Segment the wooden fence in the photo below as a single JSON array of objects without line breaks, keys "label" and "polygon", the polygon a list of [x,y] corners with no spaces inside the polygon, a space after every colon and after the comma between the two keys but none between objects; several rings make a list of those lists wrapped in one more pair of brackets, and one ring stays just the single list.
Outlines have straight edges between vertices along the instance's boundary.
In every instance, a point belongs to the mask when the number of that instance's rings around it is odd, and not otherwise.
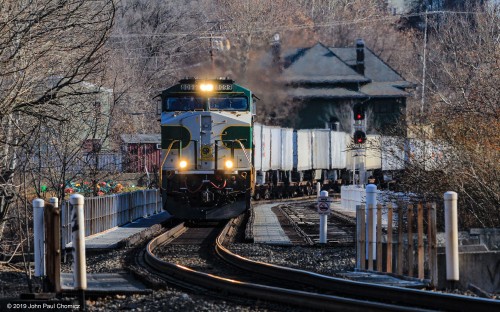
[{"label": "wooden fence", "polygon": [[356,214],[357,220],[357,256],[356,260],[357,268],[363,270],[373,270],[429,280],[433,285],[437,280],[437,256],[436,227],[436,203],[412,204],[399,203],[395,205],[389,203],[383,207],[380,203],[374,208],[371,204],[367,210],[365,205],[358,205]]}]

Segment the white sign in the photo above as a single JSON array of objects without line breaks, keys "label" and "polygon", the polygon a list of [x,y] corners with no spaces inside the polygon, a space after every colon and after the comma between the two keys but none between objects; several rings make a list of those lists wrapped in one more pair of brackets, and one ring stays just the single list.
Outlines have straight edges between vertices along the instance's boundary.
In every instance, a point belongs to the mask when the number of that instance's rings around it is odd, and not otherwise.
[{"label": "white sign", "polygon": [[330,212],[331,199],[328,197],[319,197],[318,199],[318,203],[317,207],[318,213],[323,214],[329,214]]}]

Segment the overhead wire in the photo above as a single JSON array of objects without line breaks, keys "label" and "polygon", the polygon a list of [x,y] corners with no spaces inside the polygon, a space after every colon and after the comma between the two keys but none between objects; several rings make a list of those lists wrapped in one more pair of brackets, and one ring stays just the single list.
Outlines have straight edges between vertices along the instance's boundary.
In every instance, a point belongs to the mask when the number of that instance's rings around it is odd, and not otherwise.
[{"label": "overhead wire", "polygon": [[[321,28],[337,26],[345,26],[366,23],[374,23],[382,21],[394,21],[403,18],[407,18],[443,14],[486,14],[481,12],[453,11],[430,11],[428,12],[422,12],[409,14],[381,16],[374,18],[365,18],[347,21],[344,20],[318,24],[310,23],[306,23],[291,25],[281,25],[273,27],[259,28],[252,30],[253,33],[275,31],[281,30],[288,31],[312,28]],[[110,38],[159,37],[170,37],[187,36],[192,35],[196,37],[209,35],[214,33],[233,34],[247,33],[249,31],[233,30],[209,30],[196,33],[195,31],[185,32],[176,32],[141,34],[137,33],[116,35],[111,35]]]}]

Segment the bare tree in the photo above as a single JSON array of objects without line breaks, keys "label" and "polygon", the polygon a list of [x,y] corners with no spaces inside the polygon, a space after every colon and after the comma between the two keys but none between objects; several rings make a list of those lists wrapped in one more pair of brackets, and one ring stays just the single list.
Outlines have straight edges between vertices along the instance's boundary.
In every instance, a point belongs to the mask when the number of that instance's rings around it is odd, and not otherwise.
[{"label": "bare tree", "polygon": [[197,62],[193,57],[202,51],[199,37],[209,26],[204,19],[202,10],[198,10],[196,1],[179,4],[179,2],[165,1],[125,0],[120,3],[115,26],[111,38],[108,43],[113,57],[108,60],[108,81],[112,82],[116,92],[121,93],[121,101],[127,105],[117,105],[116,112],[119,117],[114,122],[114,129],[120,133],[145,133],[157,131],[159,124],[150,121],[156,120],[156,109],[153,99],[161,90],[171,84],[181,76],[187,74],[183,67],[188,66],[186,60]]},{"label": "bare tree", "polygon": [[500,155],[499,137],[500,125],[500,110],[498,85],[500,84],[499,5],[473,6],[467,8],[469,14],[450,12],[442,15],[438,24],[433,24],[428,43],[429,54],[425,103],[424,112],[413,112],[412,124],[409,133],[422,146],[420,155],[411,155],[413,160],[400,180],[406,189],[436,197],[441,197],[443,192],[451,190],[459,193],[459,219],[462,226],[495,227],[500,221]]},{"label": "bare tree", "polygon": [[103,47],[113,23],[115,5],[113,1],[57,0],[24,1],[2,0],[0,4],[1,9],[0,16],[0,122],[1,126],[0,141],[0,175],[2,179],[0,183],[0,238],[3,232],[4,221],[8,214],[10,203],[18,192],[18,180],[14,176],[20,171],[17,161],[22,151],[34,151],[28,145],[31,132],[40,123],[32,121],[40,118],[45,121],[58,120],[60,114],[55,114],[62,103],[62,99],[81,94],[81,91],[71,87],[87,80],[97,80],[103,68],[101,62],[106,51]]},{"label": "bare tree", "polygon": [[454,148],[458,155],[454,160],[449,182],[452,188],[460,193],[462,206],[468,216],[465,220],[485,226],[494,226],[500,222],[500,149],[499,141],[500,117],[499,89],[500,81],[500,47],[499,43],[500,29],[500,7],[498,4],[491,7],[478,6],[470,8],[470,14],[457,15],[453,14],[444,15],[431,46],[438,52],[430,54],[431,101],[435,104],[429,111],[427,117],[434,126],[436,135]]},{"label": "bare tree", "polygon": [[245,1],[216,0],[214,1],[208,1],[210,5],[207,10],[207,14],[214,26],[212,33],[218,36],[225,36],[231,44],[231,49],[228,53],[219,55],[220,64],[220,68],[216,69],[221,73],[231,73],[233,77],[238,77],[240,82],[246,82],[252,80],[247,74],[249,65],[252,61],[261,57],[263,50],[268,51],[273,34],[284,30],[293,23],[294,19],[300,18],[300,12],[296,10],[297,6],[291,1],[284,0],[274,1],[251,0]]}]

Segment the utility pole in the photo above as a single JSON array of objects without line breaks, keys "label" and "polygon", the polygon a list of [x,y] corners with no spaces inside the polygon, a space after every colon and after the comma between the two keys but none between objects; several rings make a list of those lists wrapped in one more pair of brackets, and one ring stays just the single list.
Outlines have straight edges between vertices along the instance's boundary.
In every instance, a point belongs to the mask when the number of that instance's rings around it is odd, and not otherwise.
[{"label": "utility pole", "polygon": [[427,41],[427,35],[428,15],[428,5],[426,0],[425,18],[424,27],[424,33],[423,60],[423,67],[422,82],[421,103],[421,113],[422,115],[424,111],[425,99],[425,93],[426,73],[426,61]]},{"label": "utility pole", "polygon": [[215,67],[214,54],[214,50],[225,51],[230,49],[230,43],[228,39],[224,36],[214,36],[214,27],[216,32],[222,33],[222,29],[219,21],[210,21],[207,23],[214,23],[215,25],[211,28],[209,36],[203,37],[199,37],[199,39],[209,39],[209,45],[210,43],[209,51],[211,66],[211,74],[215,76]]}]

